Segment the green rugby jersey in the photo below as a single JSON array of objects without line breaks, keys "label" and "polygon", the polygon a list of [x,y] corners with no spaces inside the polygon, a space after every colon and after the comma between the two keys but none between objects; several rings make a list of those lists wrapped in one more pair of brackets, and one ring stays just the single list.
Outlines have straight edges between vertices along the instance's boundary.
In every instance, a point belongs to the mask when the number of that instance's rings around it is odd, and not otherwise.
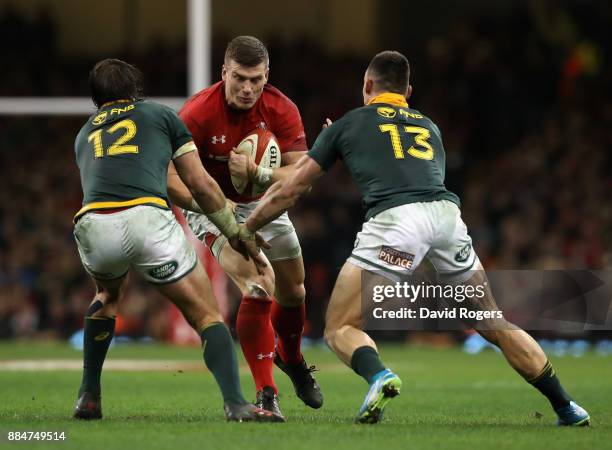
[{"label": "green rugby jersey", "polygon": [[343,160],[362,194],[367,211],[366,218],[368,219],[385,210],[399,205],[417,202],[426,202],[445,199],[460,205],[458,196],[447,190],[444,184],[445,172],[445,154],[439,129],[432,121],[416,110],[409,108],[404,97],[398,94],[385,93],[376,97],[366,106],[352,110],[321,133],[308,153],[324,170],[328,170],[338,159]]},{"label": "green rugby jersey", "polygon": [[78,164],[83,192],[83,208],[76,214],[75,219],[90,210],[126,207],[142,204],[148,204],[168,208],[167,195],[167,171],[170,160],[191,151],[196,150],[191,134],[175,112],[169,107],[150,101],[134,101],[120,100],[105,104],[93,115],[89,118],[76,137],[75,144],[76,159]]}]

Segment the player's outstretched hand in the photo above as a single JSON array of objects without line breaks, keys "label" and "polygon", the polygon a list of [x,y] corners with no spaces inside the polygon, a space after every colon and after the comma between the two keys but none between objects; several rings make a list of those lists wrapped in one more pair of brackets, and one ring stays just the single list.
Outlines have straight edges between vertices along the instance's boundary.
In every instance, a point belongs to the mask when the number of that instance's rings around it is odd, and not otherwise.
[{"label": "player's outstretched hand", "polygon": [[231,238],[227,239],[232,248],[241,254],[246,260],[253,259],[257,270],[259,274],[263,274],[267,266],[267,261],[262,255],[260,248],[270,249],[271,248],[270,244],[257,232],[253,233],[248,230],[244,224],[239,224],[239,232]]},{"label": "player's outstretched hand", "polygon": [[250,156],[244,153],[238,153],[234,147],[230,152],[228,163],[229,170],[232,177],[237,178],[244,181],[245,183],[252,179],[257,169],[257,166]]}]

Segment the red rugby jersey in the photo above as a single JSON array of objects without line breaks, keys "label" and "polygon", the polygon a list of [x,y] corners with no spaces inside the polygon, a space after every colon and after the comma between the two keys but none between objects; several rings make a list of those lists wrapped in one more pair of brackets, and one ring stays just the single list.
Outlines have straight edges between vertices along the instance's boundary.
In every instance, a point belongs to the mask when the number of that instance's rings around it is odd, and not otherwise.
[{"label": "red rugby jersey", "polygon": [[249,110],[239,110],[229,107],[225,99],[224,82],[220,81],[196,94],[187,100],[179,115],[192,134],[203,164],[207,170],[218,183],[226,196],[232,200],[243,203],[252,201],[259,198],[237,193],[232,184],[228,166],[228,160],[231,149],[237,146],[241,140],[257,127],[266,128],[274,134],[278,141],[281,153],[307,150],[304,128],[299,112],[295,104],[279,90],[267,83],[258,101]]}]

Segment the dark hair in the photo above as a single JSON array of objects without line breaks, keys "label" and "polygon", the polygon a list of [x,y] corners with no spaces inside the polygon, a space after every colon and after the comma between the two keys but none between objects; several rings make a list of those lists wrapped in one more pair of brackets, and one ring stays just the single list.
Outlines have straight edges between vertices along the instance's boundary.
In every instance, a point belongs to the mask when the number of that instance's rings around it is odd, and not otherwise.
[{"label": "dark hair", "polygon": [[230,59],[243,66],[250,67],[254,67],[264,62],[268,66],[269,59],[268,52],[264,44],[257,38],[250,36],[238,36],[228,43],[226,50],[224,59],[226,64]]},{"label": "dark hair", "polygon": [[374,80],[378,90],[395,93],[405,94],[409,84],[410,68],[407,58],[402,54],[396,51],[383,51],[374,56],[368,66],[367,70]]},{"label": "dark hair", "polygon": [[125,99],[136,100],[142,98],[143,88],[143,76],[141,71],[136,67],[118,59],[104,59],[95,64],[89,75],[89,80],[92,99],[97,108],[108,102],[121,99]]}]

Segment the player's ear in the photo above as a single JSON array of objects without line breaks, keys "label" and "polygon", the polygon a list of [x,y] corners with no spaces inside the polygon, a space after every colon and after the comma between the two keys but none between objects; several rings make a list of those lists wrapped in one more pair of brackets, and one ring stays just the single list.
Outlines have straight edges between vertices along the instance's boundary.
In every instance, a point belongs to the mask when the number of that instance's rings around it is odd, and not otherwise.
[{"label": "player's ear", "polygon": [[264,83],[265,85],[268,81],[269,77],[269,68],[267,68],[264,75]]},{"label": "player's ear", "polygon": [[223,81],[227,80],[226,79],[227,71],[225,64],[223,64],[222,67],[221,76]]},{"label": "player's ear", "polygon": [[367,78],[365,81],[364,86],[364,92],[369,95],[371,95],[373,88],[374,83],[372,79],[371,78]]},{"label": "player's ear", "polygon": [[411,85],[409,84],[407,88],[405,98],[408,99],[411,97],[413,89]]}]

